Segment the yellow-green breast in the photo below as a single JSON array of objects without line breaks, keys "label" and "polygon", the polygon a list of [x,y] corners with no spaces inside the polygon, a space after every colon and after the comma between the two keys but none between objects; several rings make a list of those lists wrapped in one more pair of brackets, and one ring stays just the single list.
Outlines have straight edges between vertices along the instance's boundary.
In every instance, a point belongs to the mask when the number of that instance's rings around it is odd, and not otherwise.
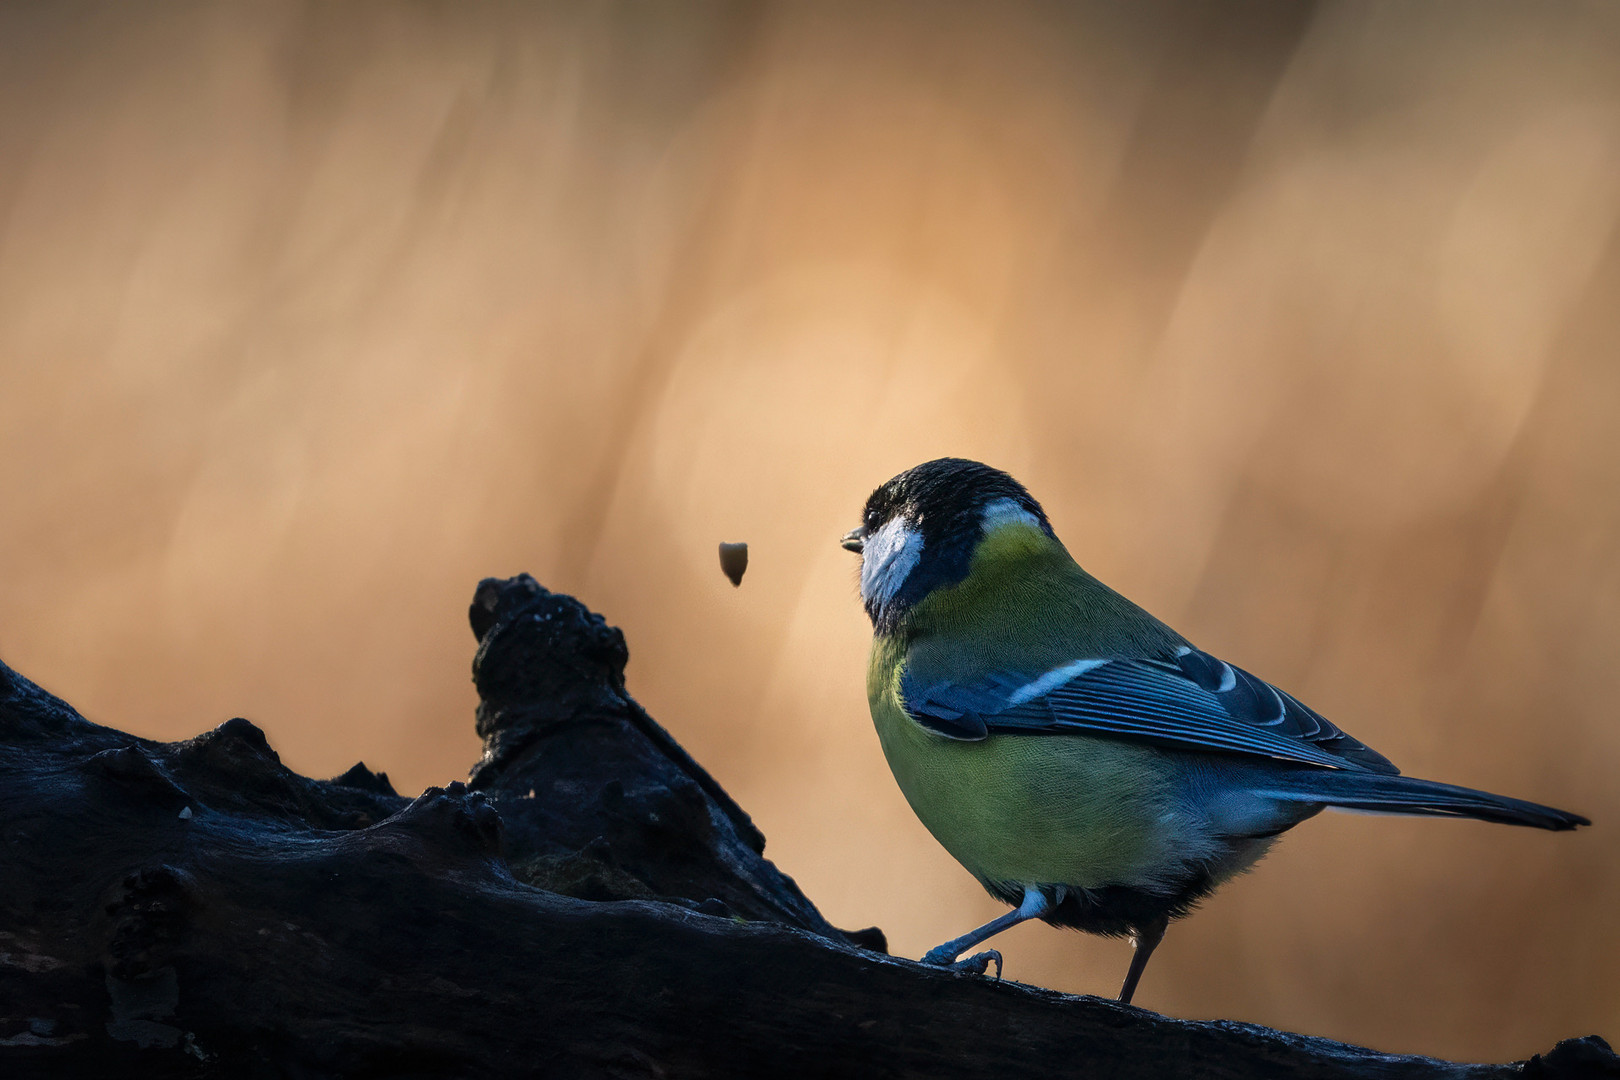
[{"label": "yellow-green breast", "polygon": [[[868,673],[868,700],[882,748],[900,788],[923,824],[959,862],[982,881],[1017,884],[1058,884],[1087,888],[1116,885],[1154,886],[1174,875],[1184,863],[1173,841],[1178,828],[1172,771],[1163,752],[1151,747],[1077,735],[994,735],[979,741],[951,740],[920,727],[901,707],[900,680],[908,666],[918,667],[924,683],[936,677],[965,678],[1000,667],[1038,673],[1075,658],[1126,654],[1145,643],[1088,638],[1089,604],[1129,603],[1085,575],[1061,547],[1033,529],[1009,525],[981,543],[968,578],[921,601],[903,633],[875,637]],[[1151,618],[1150,633],[1173,633]]]},{"label": "yellow-green breast", "polygon": [[882,645],[875,647],[871,674],[888,687],[873,687],[869,702],[882,749],[899,786],[921,822],[962,865],[981,880],[1019,884],[1060,884],[1088,888],[1112,884],[1150,884],[1174,857],[1163,842],[1164,816],[1174,812],[1156,749],[1083,736],[994,735],[974,743],[949,739],[921,728],[902,710],[895,687],[901,667],[885,661]]}]

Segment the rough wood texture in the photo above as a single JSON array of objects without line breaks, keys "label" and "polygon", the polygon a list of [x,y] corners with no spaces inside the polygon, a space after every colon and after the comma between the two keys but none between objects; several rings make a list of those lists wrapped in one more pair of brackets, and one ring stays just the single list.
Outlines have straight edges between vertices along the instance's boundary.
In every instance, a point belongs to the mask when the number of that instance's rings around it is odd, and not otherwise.
[{"label": "rough wood texture", "polygon": [[1620,1077],[1620,1061],[1599,1038],[1569,1041],[1523,1064],[1467,1065],[1400,1056],[1234,1023],[1188,1023],[1108,1002],[938,971],[884,955],[878,931],[838,932],[762,854],[763,839],[740,808],[624,691],[624,638],[581,605],[523,578],[482,583],[472,608],[485,754],[471,780],[406,800],[362,765],[329,782],[286,770],[255,725],[239,718],[184,743],[158,744],[86,722],[69,706],[0,664],[0,1076],[68,1076],[1051,1077]]}]

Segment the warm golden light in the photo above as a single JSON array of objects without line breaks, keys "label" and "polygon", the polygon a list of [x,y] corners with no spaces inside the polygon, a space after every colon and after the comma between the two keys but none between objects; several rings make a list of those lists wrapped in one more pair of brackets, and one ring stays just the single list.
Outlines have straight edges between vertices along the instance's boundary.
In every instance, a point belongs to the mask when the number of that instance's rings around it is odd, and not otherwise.
[{"label": "warm golden light", "polygon": [[[982,458],[1026,482],[1080,562],[1209,649],[1287,688],[1412,773],[1570,807],[1597,823],[1573,837],[1455,822],[1323,816],[1168,935],[1137,1001],[1174,1015],[1240,1018],[1407,1051],[1481,1060],[1519,1057],[1572,1034],[1620,1034],[1620,562],[1620,18],[1601,4],[943,4],[900,4],[19,6],[0,17],[0,657],[102,722],[171,739],[246,714],[293,768],[333,776],[361,758],[409,791],[462,776],[476,757],[466,608],[479,577],[524,571],[591,604],[628,633],[631,690],[756,817],[778,862],[842,926],[878,925],[910,956],[1000,911],[919,826],[886,772],[863,700],[867,626],[841,537],[875,484],[942,453]],[[1001,940],[1011,979],[1113,994],[1129,947],[1033,926]],[[749,541],[745,587],[715,572],[717,543]]]}]

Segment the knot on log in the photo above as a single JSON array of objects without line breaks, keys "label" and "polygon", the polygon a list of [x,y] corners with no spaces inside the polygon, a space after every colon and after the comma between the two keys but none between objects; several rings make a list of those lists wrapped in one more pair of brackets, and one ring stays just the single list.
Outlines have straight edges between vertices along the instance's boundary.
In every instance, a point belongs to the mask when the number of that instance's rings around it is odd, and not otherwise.
[{"label": "knot on log", "polygon": [[484,793],[471,791],[459,780],[444,787],[430,787],[397,813],[365,831],[373,838],[392,830],[407,831],[428,842],[435,851],[446,853],[463,852],[479,858],[498,857],[502,852],[503,823],[499,812]]},{"label": "knot on log", "polygon": [[339,776],[332,779],[331,783],[389,796],[399,795],[385,772],[374,772],[366,767],[364,762],[357,762],[354,766]]},{"label": "knot on log", "polygon": [[403,803],[388,786],[357,784],[340,787],[307,778],[284,766],[261,728],[239,716],[193,738],[161,748],[175,777],[182,777],[196,805],[213,811],[276,819],[291,824],[336,830],[363,829],[395,812]]},{"label": "knot on log", "polygon": [[271,748],[265,733],[248,719],[235,717],[183,744],[182,753],[194,762],[206,763],[216,768],[229,769],[238,767],[247,758],[259,759],[270,765],[280,765],[279,755]]},{"label": "knot on log", "polygon": [[104,908],[111,921],[111,930],[106,951],[106,967],[110,977],[127,981],[143,977],[171,964],[182,939],[190,910],[197,902],[195,881],[181,868],[166,863],[140,868],[123,878],[116,897]]},{"label": "knot on log", "polygon": [[192,796],[138,746],[130,745],[98,752],[83,761],[82,767],[86,773],[112,781],[140,802],[171,812],[179,811],[192,801]]},{"label": "knot on log", "polygon": [[508,580],[484,579],[477,588],[469,616],[479,646],[473,662],[474,679],[481,701],[476,718],[476,729],[496,757],[505,743],[526,738],[529,728],[566,720],[587,712],[622,708],[626,695],[623,675],[629,654],[622,632],[570,596],[550,593],[526,573]]},{"label": "knot on log", "polygon": [[1608,1042],[1598,1035],[1562,1040],[1549,1052],[1532,1056],[1525,1064],[1523,1075],[1526,1080],[1542,1080],[1584,1078],[1595,1080],[1620,1077],[1620,1061]]}]

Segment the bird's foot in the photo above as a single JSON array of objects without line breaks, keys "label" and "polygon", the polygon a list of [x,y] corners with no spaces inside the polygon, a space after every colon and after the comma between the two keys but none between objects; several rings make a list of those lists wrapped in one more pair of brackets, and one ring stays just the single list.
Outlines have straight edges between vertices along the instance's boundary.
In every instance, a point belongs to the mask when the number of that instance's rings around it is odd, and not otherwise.
[{"label": "bird's foot", "polygon": [[986,950],[961,959],[955,959],[955,954],[947,950],[945,946],[941,946],[924,955],[921,962],[934,966],[946,968],[953,971],[982,975],[986,974],[990,964],[994,962],[996,969],[995,979],[1002,978],[1003,959],[998,950]]}]

